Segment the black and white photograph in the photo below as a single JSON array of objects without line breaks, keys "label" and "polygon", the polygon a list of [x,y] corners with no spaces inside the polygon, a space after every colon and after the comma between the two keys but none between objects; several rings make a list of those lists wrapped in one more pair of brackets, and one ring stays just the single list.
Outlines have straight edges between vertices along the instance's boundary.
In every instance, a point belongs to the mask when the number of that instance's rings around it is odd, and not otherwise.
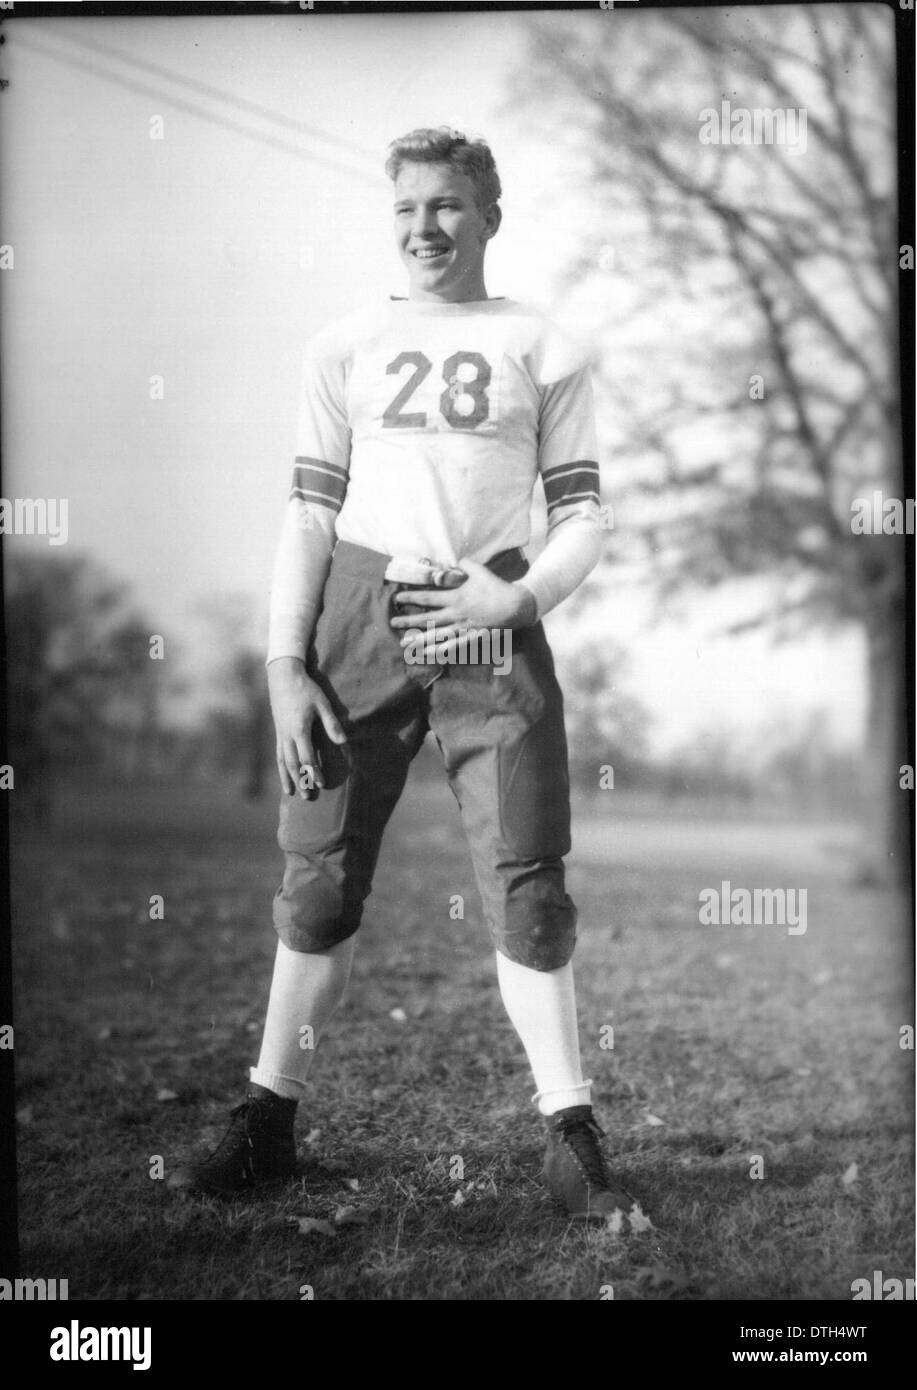
[{"label": "black and white photograph", "polygon": [[149,1370],[157,1351],[136,1327],[107,1326],[105,1307],[188,1302],[609,1302],[764,1306],[736,1311],[721,1362],[867,1362],[864,1304],[914,1300],[913,9],[908,3],[333,5],[313,4],[0,5],[0,353],[5,741],[0,768],[9,886],[0,973],[0,1076],[5,1090],[2,1302],[59,1305],[34,1363],[119,1360]]}]

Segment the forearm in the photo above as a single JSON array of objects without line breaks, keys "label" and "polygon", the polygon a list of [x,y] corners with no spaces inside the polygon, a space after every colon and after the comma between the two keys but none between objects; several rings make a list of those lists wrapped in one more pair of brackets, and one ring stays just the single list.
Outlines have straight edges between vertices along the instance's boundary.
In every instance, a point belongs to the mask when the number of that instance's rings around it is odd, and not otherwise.
[{"label": "forearm", "polygon": [[600,557],[603,532],[596,516],[576,515],[556,525],[550,533],[544,550],[534,561],[525,576],[517,583],[528,590],[534,597],[536,610],[534,621],[541,618],[565,599],[579,586],[596,565]]},{"label": "forearm", "polygon": [[271,593],[267,664],[294,661],[303,663],[321,605],[322,595],[330,564],[334,541],[334,516],[326,508],[314,507],[308,512],[297,501],[290,501],[285,513],[274,564]]}]

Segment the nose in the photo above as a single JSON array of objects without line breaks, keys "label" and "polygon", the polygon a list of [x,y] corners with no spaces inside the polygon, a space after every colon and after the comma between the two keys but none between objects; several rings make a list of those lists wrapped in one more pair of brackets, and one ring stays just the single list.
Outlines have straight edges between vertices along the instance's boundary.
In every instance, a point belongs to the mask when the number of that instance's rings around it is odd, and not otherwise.
[{"label": "nose", "polygon": [[432,209],[418,207],[415,211],[412,223],[412,235],[419,238],[431,236],[437,229],[436,217]]}]

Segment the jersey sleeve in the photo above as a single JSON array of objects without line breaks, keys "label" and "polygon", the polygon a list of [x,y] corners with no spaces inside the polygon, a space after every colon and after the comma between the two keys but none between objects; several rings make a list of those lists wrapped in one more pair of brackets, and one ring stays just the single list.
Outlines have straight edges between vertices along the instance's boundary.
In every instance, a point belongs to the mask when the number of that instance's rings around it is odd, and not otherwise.
[{"label": "jersey sleeve", "polygon": [[549,382],[542,389],[539,416],[538,469],[542,479],[547,506],[548,530],[546,546],[521,582],[535,595],[539,618],[556,606],[578,586],[599,560],[602,538],[595,419],[590,369],[586,363],[563,377]]},{"label": "jersey sleeve", "polygon": [[345,497],[349,472],[351,436],[345,400],[346,368],[343,358],[309,349],[304,360],[292,485],[285,511],[274,565],[271,591],[267,664],[285,655],[304,659],[319,608],[335,540],[335,522]]}]

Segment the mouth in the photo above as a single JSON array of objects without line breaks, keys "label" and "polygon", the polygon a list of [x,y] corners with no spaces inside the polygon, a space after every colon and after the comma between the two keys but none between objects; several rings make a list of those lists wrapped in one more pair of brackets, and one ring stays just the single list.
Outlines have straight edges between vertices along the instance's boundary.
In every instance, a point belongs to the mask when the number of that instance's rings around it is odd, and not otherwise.
[{"label": "mouth", "polygon": [[449,253],[449,247],[440,245],[432,247],[421,247],[409,252],[412,256],[423,264],[435,265],[445,259]]}]

